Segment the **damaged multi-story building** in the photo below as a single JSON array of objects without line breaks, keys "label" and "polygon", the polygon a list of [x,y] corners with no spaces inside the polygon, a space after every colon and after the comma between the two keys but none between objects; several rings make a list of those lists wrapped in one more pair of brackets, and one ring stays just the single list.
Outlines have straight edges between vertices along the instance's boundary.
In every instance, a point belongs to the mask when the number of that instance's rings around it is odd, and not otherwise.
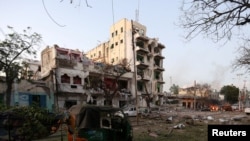
[{"label": "damaged multi-story building", "polygon": [[87,57],[94,61],[103,62],[115,65],[115,64],[119,64],[121,60],[126,59],[130,64],[133,74],[131,78],[128,82],[128,89],[130,89],[132,94],[134,98],[137,98],[138,105],[143,107],[147,105],[146,99],[150,97],[153,103],[163,104],[163,88],[164,82],[163,77],[163,73],[165,69],[163,67],[163,61],[165,57],[163,55],[163,50],[165,46],[159,42],[158,38],[151,38],[146,35],[147,27],[135,21],[130,20],[126,19],[122,19],[110,27],[110,34],[109,41],[103,43],[87,52],[86,51]]},{"label": "damaged multi-story building", "polygon": [[51,90],[54,96],[54,106],[59,108],[68,107],[80,103],[85,100],[84,99],[84,90],[83,88],[84,80],[88,75],[88,71],[85,71],[84,64],[84,59],[82,56],[82,52],[78,50],[74,50],[60,47],[57,45],[53,45],[55,46],[45,48],[41,53],[41,76],[44,81],[48,84],[48,86]]},{"label": "damaged multi-story building", "polygon": [[88,77],[101,77],[103,82],[112,90],[111,82],[114,81],[115,76],[103,73],[102,68],[104,64],[111,64],[115,71],[117,65],[123,60],[126,60],[129,65],[129,71],[121,76],[118,81],[119,85],[116,96],[113,97],[111,104],[116,107],[121,107],[124,105],[129,103],[134,104],[137,102],[139,106],[147,106],[146,98],[150,98],[154,102],[162,103],[163,91],[163,71],[164,73],[163,63],[164,57],[162,53],[165,46],[159,42],[157,38],[151,38],[146,36],[146,27],[140,23],[130,20],[122,19],[110,27],[110,36],[109,40],[100,44],[96,47],[86,52],[86,57],[84,53],[78,50],[74,50],[60,47],[57,45],[44,49],[41,54],[41,76],[48,84],[55,96],[55,106],[68,108],[72,105],[91,101],[93,104],[100,105],[105,105],[106,101],[102,89],[86,89],[86,84],[89,84]]},{"label": "damaged multi-story building", "polygon": [[[89,79],[96,77],[102,77],[103,83],[105,83],[105,86],[111,88],[111,83],[115,76],[112,72],[108,73],[104,72],[103,68],[106,64],[98,62],[94,62],[86,57],[84,53],[78,50],[67,49],[54,45],[43,50],[41,54],[42,59],[41,68],[41,74],[42,78],[45,82],[52,92],[54,96],[54,106],[60,108],[68,108],[76,104],[83,104],[89,102],[96,105],[105,105],[106,101],[104,97],[104,91],[100,88],[88,88]],[[122,75],[122,77],[119,77],[119,87],[117,92],[119,92],[119,97],[117,96],[113,97],[112,104],[113,106],[120,107],[128,101],[131,94],[127,89],[132,77],[131,72]],[[118,66],[114,66],[113,69],[109,69],[109,71],[117,70]]]}]

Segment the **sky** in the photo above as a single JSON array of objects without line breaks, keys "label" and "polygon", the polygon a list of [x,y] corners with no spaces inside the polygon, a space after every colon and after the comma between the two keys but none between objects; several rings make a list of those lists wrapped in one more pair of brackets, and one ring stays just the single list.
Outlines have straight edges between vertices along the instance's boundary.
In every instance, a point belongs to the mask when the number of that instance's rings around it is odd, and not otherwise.
[{"label": "sky", "polygon": [[[202,84],[206,83],[211,85],[213,89],[220,90],[221,87],[232,84],[241,88],[244,84],[248,87],[249,76],[245,74],[244,70],[234,71],[231,66],[237,55],[237,48],[239,45],[239,41],[235,39],[226,44],[220,43],[215,43],[209,39],[201,35],[190,41],[186,41],[184,37],[186,34],[185,30],[177,26],[181,13],[180,9],[182,0],[172,0],[171,2],[166,0],[156,0],[158,1],[148,0],[86,0],[74,0],[71,5],[70,0],[0,0],[0,39],[3,39],[5,34],[9,32],[6,26],[12,26],[15,30],[20,32],[28,26],[32,28],[32,31],[41,34],[43,39],[41,46],[37,50],[39,52],[47,46],[51,46],[57,44],[61,47],[74,49],[78,49],[85,52],[97,46],[101,42],[106,42],[109,38],[109,30],[112,24],[124,18],[131,20],[136,20],[147,27],[147,37],[159,38],[159,42],[165,45],[166,48],[163,50],[165,71],[164,74],[164,91],[169,91],[169,87],[174,84],[183,87],[192,86],[195,82]],[[139,11],[137,15],[135,11]]]}]

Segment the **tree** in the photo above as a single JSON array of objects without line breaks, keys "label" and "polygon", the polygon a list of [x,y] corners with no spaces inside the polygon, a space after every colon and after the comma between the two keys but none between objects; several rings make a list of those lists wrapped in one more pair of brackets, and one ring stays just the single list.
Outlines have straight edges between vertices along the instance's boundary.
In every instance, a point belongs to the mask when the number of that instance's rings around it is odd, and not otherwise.
[{"label": "tree", "polygon": [[[127,59],[123,59],[116,65],[101,63],[99,65],[101,69],[99,75],[94,77],[89,76],[89,82],[85,84],[88,86],[84,86],[88,89],[102,90],[103,94],[104,92],[104,97],[106,102],[105,105],[112,105],[112,99],[121,92],[119,86],[119,81],[121,77],[125,74],[129,72],[131,72],[129,63],[128,63]],[[112,79],[110,84],[105,83],[104,78],[107,77],[108,77]]]},{"label": "tree", "polygon": [[30,67],[28,62],[24,61],[21,63],[22,67],[20,71],[20,78],[22,79],[31,80],[31,78],[34,74],[34,72],[28,68]]},{"label": "tree", "polygon": [[0,114],[1,118],[0,122],[1,126],[1,130],[2,136],[5,136],[9,138],[9,140],[25,140],[29,141],[38,139],[46,137],[54,133],[59,129],[60,125],[62,122],[64,117],[63,114],[48,113],[48,111],[47,110],[42,108],[35,104],[30,105],[32,106],[18,107],[13,107],[9,109],[5,110],[0,110]]},{"label": "tree", "polygon": [[172,94],[177,94],[175,95],[179,94],[179,86],[174,84],[169,88],[169,89]]},{"label": "tree", "polygon": [[180,25],[182,28],[187,29],[188,33],[186,37],[188,39],[192,39],[201,33],[208,37],[211,37],[214,41],[218,41],[223,39],[230,40],[233,33],[233,29],[237,28],[238,29],[242,28],[250,22],[250,14],[249,10],[250,6],[250,2],[247,0],[191,0],[183,0],[183,4],[181,8],[183,15],[181,16]]},{"label": "tree", "polygon": [[224,95],[224,99],[228,102],[232,104],[237,102],[238,101],[239,93],[239,88],[235,87],[237,86],[229,85],[225,85],[227,86],[223,86],[220,91],[220,93]]},{"label": "tree", "polygon": [[5,80],[6,86],[7,86],[5,95],[6,99],[6,106],[8,107],[10,106],[10,102],[12,89],[12,85],[17,78],[18,80],[21,68],[21,64],[19,62],[21,58],[24,58],[31,55],[32,56],[36,55],[36,48],[39,44],[42,38],[39,34],[35,33],[31,33],[31,28],[27,26],[27,29],[23,30],[23,33],[19,33],[15,31],[12,27],[8,26],[8,27],[12,32],[6,35],[4,40],[0,40],[0,71],[2,71],[5,75]]},{"label": "tree", "polygon": [[146,81],[144,79],[144,70],[142,69],[137,69],[137,74],[141,77],[142,83],[146,92],[145,100],[147,105],[147,108],[150,109],[150,103],[151,103],[153,99],[150,94],[147,88]]},{"label": "tree", "polygon": [[[247,0],[189,0],[184,0],[182,5],[181,10],[183,14],[180,18],[180,24],[179,26],[187,30],[186,39],[190,40],[197,36],[197,35],[202,34],[216,42],[223,40],[227,42],[232,38],[232,35],[236,35],[239,36],[244,29],[250,22],[250,2]],[[240,54],[238,58],[236,58],[232,65],[234,71],[241,68],[245,68],[248,72],[250,68],[249,65],[250,64],[249,59],[250,52],[249,45],[249,41],[248,37],[242,40],[246,42],[239,49]]]},{"label": "tree", "polygon": [[250,39],[243,39],[244,41],[243,46],[242,44],[238,50],[239,54],[239,56],[237,56],[233,63],[233,69],[236,70],[241,68],[246,69],[246,72],[250,72],[250,47],[249,49],[250,45]]}]

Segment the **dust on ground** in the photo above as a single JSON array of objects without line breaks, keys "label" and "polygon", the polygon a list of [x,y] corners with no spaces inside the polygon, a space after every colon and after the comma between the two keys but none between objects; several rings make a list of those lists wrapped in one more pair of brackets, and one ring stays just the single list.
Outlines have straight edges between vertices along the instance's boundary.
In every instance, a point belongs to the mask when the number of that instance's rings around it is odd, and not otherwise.
[{"label": "dust on ground", "polygon": [[167,134],[171,134],[174,130],[176,130],[184,128],[189,128],[189,126],[194,126],[203,124],[223,124],[240,125],[245,124],[250,125],[250,115],[246,115],[244,112],[240,111],[213,111],[215,112],[207,111],[198,111],[187,109],[183,109],[181,110],[174,110],[162,111],[158,113],[153,113],[146,116],[142,116],[132,117],[129,118],[133,127],[134,132],[135,134],[142,133],[146,134],[153,137],[157,137],[158,136],[157,131],[158,133],[161,129],[167,132]]}]

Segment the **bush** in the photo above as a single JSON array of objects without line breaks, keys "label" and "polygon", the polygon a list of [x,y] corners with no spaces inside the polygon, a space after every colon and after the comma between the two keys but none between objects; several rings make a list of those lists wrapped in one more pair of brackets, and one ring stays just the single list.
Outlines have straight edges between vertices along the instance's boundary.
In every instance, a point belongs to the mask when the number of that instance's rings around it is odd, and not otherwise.
[{"label": "bush", "polygon": [[56,127],[58,130],[60,123],[59,121],[63,118],[57,114],[52,113],[48,113],[48,111],[39,107],[35,105],[32,106],[26,107],[15,107],[5,110],[0,113],[0,130],[7,135],[10,133],[11,138],[14,140],[32,140],[45,137],[50,135],[51,134],[52,134],[51,130],[52,128],[50,127]]}]

